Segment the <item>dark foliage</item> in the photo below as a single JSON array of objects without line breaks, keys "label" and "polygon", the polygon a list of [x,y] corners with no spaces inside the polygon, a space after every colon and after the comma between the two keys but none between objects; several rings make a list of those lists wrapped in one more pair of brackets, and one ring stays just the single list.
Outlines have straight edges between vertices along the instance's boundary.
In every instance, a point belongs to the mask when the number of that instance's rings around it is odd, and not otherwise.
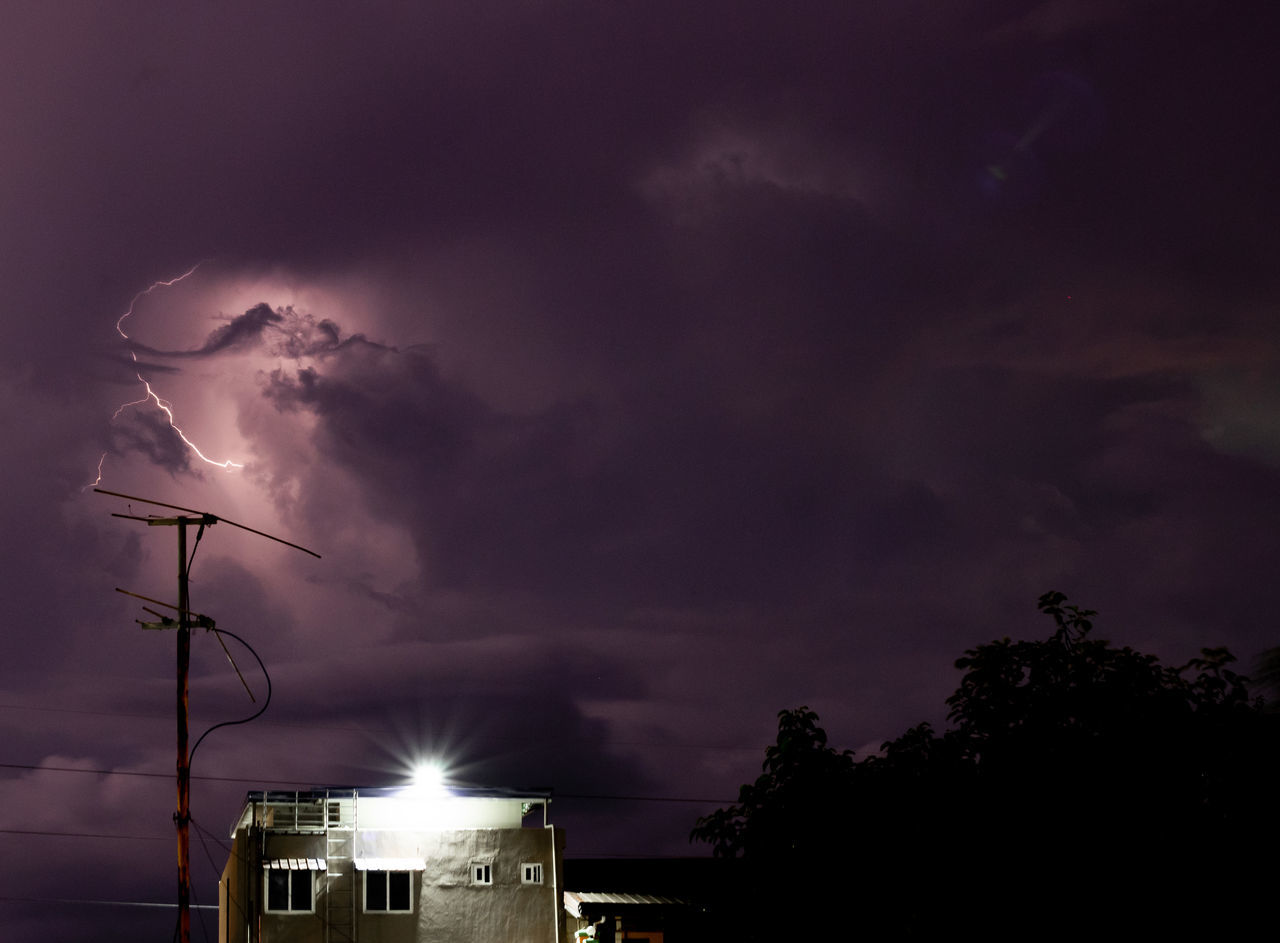
[{"label": "dark foliage", "polygon": [[1261,895],[1278,831],[1271,793],[1280,750],[1276,715],[1261,709],[1226,649],[1207,649],[1180,668],[1091,636],[1094,612],[1067,604],[1063,593],[1042,595],[1038,606],[1056,625],[1049,639],[1031,642],[1002,639],[968,650],[956,664],[965,674],[948,703],[953,727],[941,735],[920,724],[860,762],[830,746],[813,710],[781,711],[778,743],[768,749],[761,777],[741,790],[738,803],[699,820],[690,838],[711,843],[717,855],[742,858],[752,896],[742,906],[757,917],[733,932],[761,940],[796,920],[795,900],[811,898],[840,911],[840,921],[890,938],[919,937],[970,927],[988,937],[1065,936],[1107,928],[1179,938],[1194,932],[1223,933],[1228,913],[1236,930],[1265,926]]},{"label": "dark foliage", "polygon": [[805,707],[780,712],[777,743],[768,747],[762,773],[754,783],[741,786],[738,803],[700,820],[692,833],[693,839],[711,842],[716,857],[780,858],[797,863],[824,843],[822,838],[852,784],[853,756],[851,751],[838,752],[828,746],[826,733],[817,723],[817,714]]}]

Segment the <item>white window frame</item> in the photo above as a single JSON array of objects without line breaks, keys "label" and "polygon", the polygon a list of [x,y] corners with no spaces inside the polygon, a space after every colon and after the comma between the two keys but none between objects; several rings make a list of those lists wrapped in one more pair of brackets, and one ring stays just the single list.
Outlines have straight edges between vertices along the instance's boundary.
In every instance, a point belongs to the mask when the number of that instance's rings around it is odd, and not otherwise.
[{"label": "white window frame", "polygon": [[470,874],[472,886],[493,886],[493,863],[489,861],[474,860],[470,862]]},{"label": "white window frame", "polygon": [[543,866],[541,862],[523,862],[520,866],[521,883],[527,885],[539,885],[543,884]]},{"label": "white window frame", "polygon": [[[363,908],[366,913],[375,914],[405,914],[414,912],[414,905],[413,872],[404,870],[367,869],[363,871],[364,876],[363,895]],[[392,875],[405,875],[408,882],[408,908],[391,908],[391,883]],[[369,876],[379,874],[385,877],[384,890],[385,897],[383,902],[386,906],[379,908],[370,906]]]},{"label": "white window frame", "polygon": [[[264,869],[263,888],[263,910],[267,913],[285,915],[311,914],[315,912],[315,905],[316,893],[314,876],[315,872],[309,869],[274,869]],[[288,906],[284,909],[276,909],[271,907],[271,891],[270,886],[272,875],[287,875],[287,888]],[[302,908],[293,906],[294,886],[294,875],[305,874],[308,880],[308,907]]]}]

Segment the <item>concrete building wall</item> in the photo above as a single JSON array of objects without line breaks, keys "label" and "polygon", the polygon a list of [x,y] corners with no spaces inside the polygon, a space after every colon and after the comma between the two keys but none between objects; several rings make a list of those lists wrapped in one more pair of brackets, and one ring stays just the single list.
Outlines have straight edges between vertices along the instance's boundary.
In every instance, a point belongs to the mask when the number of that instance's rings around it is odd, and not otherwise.
[{"label": "concrete building wall", "polygon": [[[326,939],[323,912],[323,903],[320,911],[307,914],[297,913],[261,913],[261,940],[265,943],[324,943]],[[318,891],[320,882],[324,880],[322,876],[316,878]]]},{"label": "concrete building wall", "polygon": [[[361,943],[566,943],[562,904],[563,832],[553,828],[521,827],[520,802],[468,798],[454,805],[450,817],[467,825],[449,829],[405,828],[423,824],[399,798],[384,804],[360,797],[356,818],[357,826],[345,860],[325,859],[330,840],[323,834],[290,834],[247,826],[252,817],[243,818],[220,884],[219,943],[324,943],[327,892],[354,881],[355,937]],[[310,913],[266,913],[263,859],[306,858],[328,860],[328,871],[312,871],[314,910]],[[365,910],[365,871],[354,868],[356,860],[382,859],[381,867],[412,870],[412,911],[404,913]],[[522,865],[541,865],[541,884],[523,883]],[[488,865],[491,884],[475,884],[472,873],[474,864]],[[505,823],[509,828],[476,823]]]},{"label": "concrete building wall", "polygon": [[[559,877],[563,843],[562,831],[549,829],[466,830],[440,833],[437,845],[427,853],[417,908],[417,941],[500,941],[504,943],[557,943],[556,928],[562,925]],[[543,864],[543,884],[522,884],[521,865],[525,863]],[[493,882],[490,886],[472,884],[472,862],[489,863]]]},{"label": "concrete building wall", "polygon": [[416,796],[411,791],[401,796],[387,797],[360,797],[357,804],[357,818],[360,829],[391,829],[401,831],[425,830],[438,831],[467,828],[520,828],[523,820],[520,802],[507,798]]},{"label": "concrete building wall", "polygon": [[266,832],[262,857],[267,860],[289,858],[312,858],[325,859],[327,852],[325,834],[282,834]]}]

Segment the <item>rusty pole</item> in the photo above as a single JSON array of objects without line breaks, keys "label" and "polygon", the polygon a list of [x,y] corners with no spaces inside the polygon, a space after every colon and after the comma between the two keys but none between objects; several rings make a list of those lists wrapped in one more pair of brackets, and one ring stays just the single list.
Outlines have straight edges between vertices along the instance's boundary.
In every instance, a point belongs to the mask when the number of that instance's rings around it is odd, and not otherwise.
[{"label": "rusty pole", "polygon": [[189,731],[189,698],[190,618],[186,529],[188,523],[200,521],[178,516],[179,596],[179,621],[177,645],[177,762],[176,766],[177,792],[177,810],[174,817],[177,830],[179,933],[179,943],[190,943],[190,848],[189,844],[190,772],[188,751]]}]

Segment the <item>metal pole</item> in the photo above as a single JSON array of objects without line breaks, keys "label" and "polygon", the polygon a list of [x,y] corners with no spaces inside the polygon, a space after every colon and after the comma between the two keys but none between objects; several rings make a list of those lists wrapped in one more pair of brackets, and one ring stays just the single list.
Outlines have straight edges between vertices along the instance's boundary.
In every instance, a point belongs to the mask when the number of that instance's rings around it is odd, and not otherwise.
[{"label": "metal pole", "polygon": [[191,519],[180,517],[176,520],[178,525],[179,585],[179,622],[177,648],[177,810],[174,817],[177,829],[178,851],[178,879],[179,943],[190,943],[190,885],[189,826],[190,774],[188,750],[188,738],[190,631],[186,528]]}]

